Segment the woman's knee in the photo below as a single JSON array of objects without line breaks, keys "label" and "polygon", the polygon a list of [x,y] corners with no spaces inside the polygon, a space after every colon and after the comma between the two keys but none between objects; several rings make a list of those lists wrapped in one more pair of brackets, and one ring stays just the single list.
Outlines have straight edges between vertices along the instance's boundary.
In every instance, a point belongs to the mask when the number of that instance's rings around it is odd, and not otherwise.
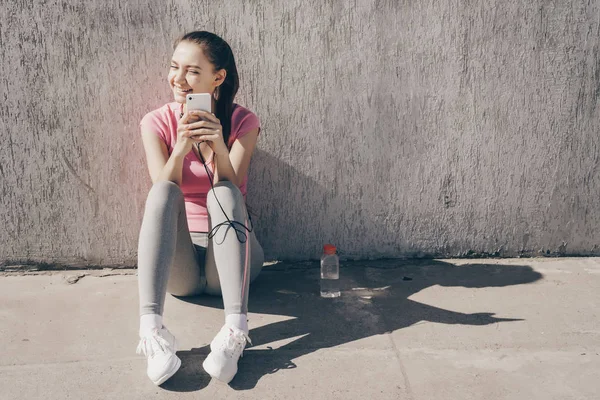
[{"label": "woman's knee", "polygon": [[214,186],[207,194],[207,205],[213,204],[217,204],[216,199],[220,201],[224,201],[228,202],[227,200],[234,202],[241,201],[243,204],[243,195],[239,187],[230,181],[225,180],[217,182]]},{"label": "woman's knee", "polygon": [[146,208],[151,207],[162,206],[167,204],[171,204],[178,200],[183,200],[183,194],[180,187],[175,183],[171,181],[166,180],[162,180],[153,184],[148,194],[146,201]]}]

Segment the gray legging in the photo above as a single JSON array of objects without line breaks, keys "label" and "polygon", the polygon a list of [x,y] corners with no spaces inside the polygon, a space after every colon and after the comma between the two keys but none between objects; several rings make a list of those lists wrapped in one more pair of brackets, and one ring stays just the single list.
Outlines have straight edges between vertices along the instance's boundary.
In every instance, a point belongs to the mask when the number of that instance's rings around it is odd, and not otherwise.
[{"label": "gray legging", "polygon": [[262,248],[255,236],[253,222],[248,222],[245,203],[241,192],[237,186],[229,181],[219,181],[207,194],[207,204],[210,226],[213,227],[227,220],[217,202],[217,198],[231,222],[236,221],[254,230],[249,232],[239,224],[233,224],[248,236],[245,243],[241,243],[238,239],[244,240],[245,236],[228,224],[220,227],[212,239],[208,239],[208,232],[189,232],[183,193],[178,185],[170,181],[158,181],[150,189],[145,205],[145,211],[140,231],[138,249],[138,281],[140,305],[140,315],[149,314],[163,315],[166,292],[179,296],[190,296],[205,293],[222,296],[226,315],[240,313],[247,314],[249,285],[258,275],[265,259]]}]

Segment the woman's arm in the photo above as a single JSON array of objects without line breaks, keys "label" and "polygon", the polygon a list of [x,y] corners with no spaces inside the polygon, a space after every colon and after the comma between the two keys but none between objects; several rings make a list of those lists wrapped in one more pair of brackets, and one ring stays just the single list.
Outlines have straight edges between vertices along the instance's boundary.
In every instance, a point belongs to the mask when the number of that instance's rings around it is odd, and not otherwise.
[{"label": "woman's arm", "polygon": [[168,180],[180,185],[182,180],[182,171],[184,156],[174,151],[169,158],[166,144],[153,132],[149,130],[142,130],[142,139],[145,150],[148,168],[153,184],[159,181]]},{"label": "woman's arm", "polygon": [[235,141],[231,149],[228,153],[218,154],[214,154],[215,167],[214,180],[213,184],[223,180],[227,180],[232,182],[237,186],[241,185],[248,171],[249,166],[252,154],[256,145],[259,132],[259,128],[256,128]]}]

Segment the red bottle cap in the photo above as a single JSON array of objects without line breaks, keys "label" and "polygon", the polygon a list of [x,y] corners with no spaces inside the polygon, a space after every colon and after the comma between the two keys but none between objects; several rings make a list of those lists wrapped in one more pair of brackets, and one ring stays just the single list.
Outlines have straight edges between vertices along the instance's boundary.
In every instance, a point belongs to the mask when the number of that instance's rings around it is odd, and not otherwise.
[{"label": "red bottle cap", "polygon": [[324,253],[327,254],[335,254],[336,252],[336,248],[334,245],[330,244],[325,244],[323,248]]}]

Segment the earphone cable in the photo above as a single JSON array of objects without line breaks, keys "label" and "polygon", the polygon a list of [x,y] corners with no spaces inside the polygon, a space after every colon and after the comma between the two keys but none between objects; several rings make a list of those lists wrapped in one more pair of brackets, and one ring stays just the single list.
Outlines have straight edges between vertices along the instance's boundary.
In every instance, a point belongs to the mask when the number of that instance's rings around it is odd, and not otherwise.
[{"label": "earphone cable", "polygon": [[[229,226],[233,227],[236,232],[237,239],[241,243],[245,243],[249,236],[242,230],[235,225],[241,226],[249,232],[253,232],[253,226],[250,214],[246,208],[246,212],[248,216],[248,219],[252,228],[250,228],[239,222],[234,220],[230,220],[218,199],[214,190],[214,186],[213,182],[214,178],[214,174],[210,172],[205,161],[203,156],[200,150],[200,143],[195,143],[197,148],[200,159],[207,173],[212,190],[216,200],[227,221],[214,226],[208,234],[208,238],[210,239],[214,237],[221,226]],[[243,240],[240,239],[240,233],[244,235],[245,239]],[[215,155],[213,151],[213,165],[215,164],[214,159]],[[181,113],[180,118],[183,117],[183,113]]]},{"label": "earphone cable", "polygon": [[[253,231],[253,227],[251,219],[249,212],[247,212],[248,217],[250,224],[252,228],[249,228],[243,224],[239,222],[234,220],[230,220],[214,192],[213,177],[215,176],[209,170],[200,150],[199,143],[196,143],[196,147],[199,155],[207,173],[213,192],[221,210],[225,216],[227,220],[227,222],[220,223],[212,228],[208,235],[209,240],[210,239],[215,236],[220,227],[230,225],[236,231],[236,235],[238,239],[241,243],[245,243],[248,237],[246,233],[237,227],[236,228],[236,224],[241,226],[249,232]],[[240,238],[239,233],[243,234],[246,238],[242,241]],[[214,164],[214,153],[213,155],[213,166]]]}]

